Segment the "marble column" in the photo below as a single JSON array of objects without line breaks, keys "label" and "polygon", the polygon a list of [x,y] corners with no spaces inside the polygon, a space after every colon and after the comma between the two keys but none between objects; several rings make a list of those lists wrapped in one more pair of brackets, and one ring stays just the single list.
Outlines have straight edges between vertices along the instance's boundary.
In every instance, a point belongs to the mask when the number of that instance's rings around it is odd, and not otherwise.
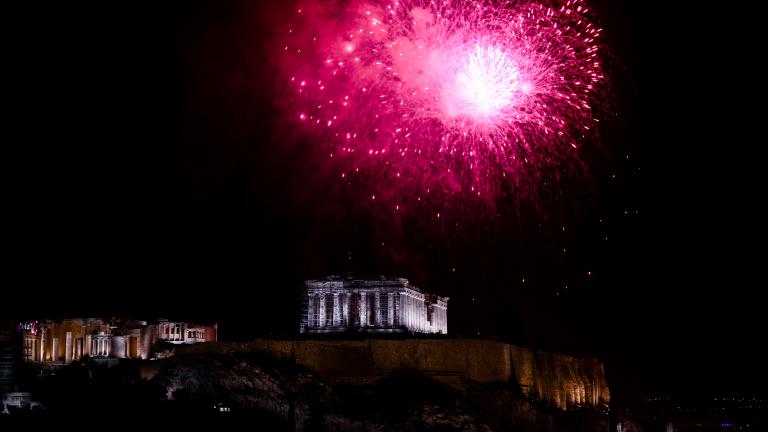
[{"label": "marble column", "polygon": [[324,294],[320,294],[319,311],[318,327],[322,327],[321,328],[326,326],[326,294],[322,293]]},{"label": "marble column", "polygon": [[346,293],[346,309],[345,314],[347,321],[347,326],[352,327],[354,324],[355,318],[353,314],[352,302],[353,302],[353,293]]},{"label": "marble column", "polygon": [[363,327],[367,326],[368,323],[367,296],[366,292],[362,291],[360,294],[360,303],[359,301],[360,309],[360,326]]},{"label": "marble column", "polygon": [[73,358],[73,346],[72,333],[73,332],[69,331],[65,333],[65,350],[64,359],[65,363],[71,362]]},{"label": "marble column", "polygon": [[393,327],[400,327],[400,313],[401,315],[400,308],[400,296],[399,292],[395,292],[391,295],[393,295]]},{"label": "marble column", "polygon": [[316,326],[317,318],[316,314],[317,312],[315,306],[315,300],[316,296],[313,294],[308,294],[308,327],[312,328]]},{"label": "marble column", "polygon": [[374,313],[375,324],[378,328],[382,326],[381,303],[381,294],[378,290],[374,293],[375,297],[374,299],[375,315]]},{"label": "marble column", "polygon": [[394,325],[394,295],[392,292],[388,292],[390,293],[387,293],[387,304],[388,308],[387,309],[388,313],[387,318],[387,323],[386,323],[388,327],[393,327]]},{"label": "marble column", "polygon": [[333,296],[333,321],[332,326],[336,326],[340,325],[341,315],[339,293],[334,293]]},{"label": "marble column", "polygon": [[411,328],[410,315],[410,308],[409,310],[410,302],[410,298],[407,294],[402,297],[402,306],[403,304],[402,313],[402,322],[406,327]]},{"label": "marble column", "polygon": [[340,307],[341,320],[340,325],[347,326],[349,322],[348,319],[349,299],[349,294],[345,293],[340,295],[341,306]]},{"label": "marble column", "polygon": [[45,347],[46,341],[45,334],[45,330],[41,330],[40,335],[40,357],[39,361],[41,361],[41,362],[46,360],[46,351]]}]

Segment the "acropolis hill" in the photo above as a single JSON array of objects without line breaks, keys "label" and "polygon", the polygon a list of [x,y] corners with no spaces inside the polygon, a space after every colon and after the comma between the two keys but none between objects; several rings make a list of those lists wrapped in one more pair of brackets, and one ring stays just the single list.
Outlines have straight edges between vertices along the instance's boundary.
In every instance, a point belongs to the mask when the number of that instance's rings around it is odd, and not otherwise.
[{"label": "acropolis hill", "polygon": [[551,403],[561,409],[584,407],[605,408],[610,400],[610,393],[606,382],[603,365],[594,359],[582,359],[524,348],[496,341],[464,339],[414,339],[394,340],[378,339],[356,340],[288,340],[259,339],[245,343],[225,342],[177,347],[177,355],[214,354],[260,352],[307,367],[329,381],[354,384],[366,384],[399,371],[412,371],[452,385],[473,381],[482,383],[503,382],[517,383],[529,397]]}]

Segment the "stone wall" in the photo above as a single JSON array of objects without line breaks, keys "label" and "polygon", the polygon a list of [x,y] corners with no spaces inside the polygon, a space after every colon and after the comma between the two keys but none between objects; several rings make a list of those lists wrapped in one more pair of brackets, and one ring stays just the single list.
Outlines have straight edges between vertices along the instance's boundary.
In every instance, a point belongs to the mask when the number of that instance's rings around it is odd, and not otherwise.
[{"label": "stone wall", "polygon": [[[2,322],[0,322],[0,398],[6,391],[10,391],[13,380],[15,359],[14,352],[14,334],[10,323],[7,328],[4,327]],[[0,401],[0,409],[2,408],[2,404]]]},{"label": "stone wall", "polygon": [[258,339],[247,343],[221,343],[184,346],[177,349],[178,354],[190,353],[267,352],[276,357],[300,364],[332,380],[365,383],[396,371],[407,370],[415,371],[449,383],[457,383],[469,380],[480,382],[516,382],[528,396],[552,403],[563,410],[583,406],[599,408],[607,406],[610,396],[602,364],[593,359],[580,359],[560,354],[538,351],[494,341],[461,339],[325,341],[315,340],[297,341]]}]

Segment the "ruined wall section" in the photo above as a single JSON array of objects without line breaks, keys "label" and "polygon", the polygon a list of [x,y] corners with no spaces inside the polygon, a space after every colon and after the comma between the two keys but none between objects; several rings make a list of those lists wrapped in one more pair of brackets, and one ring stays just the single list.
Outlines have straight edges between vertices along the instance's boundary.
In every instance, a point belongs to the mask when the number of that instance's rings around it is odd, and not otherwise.
[{"label": "ruined wall section", "polygon": [[457,384],[469,380],[481,382],[513,382],[519,385],[524,393],[536,399],[548,402],[561,409],[569,409],[585,406],[597,408],[606,407],[611,400],[603,365],[594,359],[580,359],[561,354],[538,351],[494,341],[462,339],[440,340],[388,340],[328,341],[313,340],[299,341],[259,339],[244,343],[222,343],[184,346],[177,349],[178,354],[192,353],[267,352],[275,357],[300,364],[330,379],[353,383],[367,383],[397,371],[415,371],[450,384]]}]

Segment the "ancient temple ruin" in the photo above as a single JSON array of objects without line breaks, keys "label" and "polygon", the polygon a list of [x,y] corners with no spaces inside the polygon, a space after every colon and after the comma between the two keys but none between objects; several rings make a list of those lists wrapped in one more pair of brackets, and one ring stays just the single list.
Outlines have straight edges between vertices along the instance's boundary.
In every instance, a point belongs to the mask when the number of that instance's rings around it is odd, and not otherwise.
[{"label": "ancient temple ruin", "polygon": [[23,333],[23,361],[36,363],[65,364],[87,357],[96,359],[117,358],[148,359],[153,355],[153,346],[158,342],[180,345],[216,341],[218,337],[218,325],[201,325],[185,322],[178,322],[160,319],[150,324],[143,320],[90,318],[69,319],[58,320],[29,321],[19,324],[17,329]]},{"label": "ancient temple ruin", "polygon": [[350,275],[341,276],[334,275],[319,279],[304,281],[305,294],[300,329],[301,333],[323,333],[353,331],[380,333],[412,332],[417,333],[447,333],[447,305],[449,298],[425,293],[404,278],[394,278],[382,276],[361,278]]}]

